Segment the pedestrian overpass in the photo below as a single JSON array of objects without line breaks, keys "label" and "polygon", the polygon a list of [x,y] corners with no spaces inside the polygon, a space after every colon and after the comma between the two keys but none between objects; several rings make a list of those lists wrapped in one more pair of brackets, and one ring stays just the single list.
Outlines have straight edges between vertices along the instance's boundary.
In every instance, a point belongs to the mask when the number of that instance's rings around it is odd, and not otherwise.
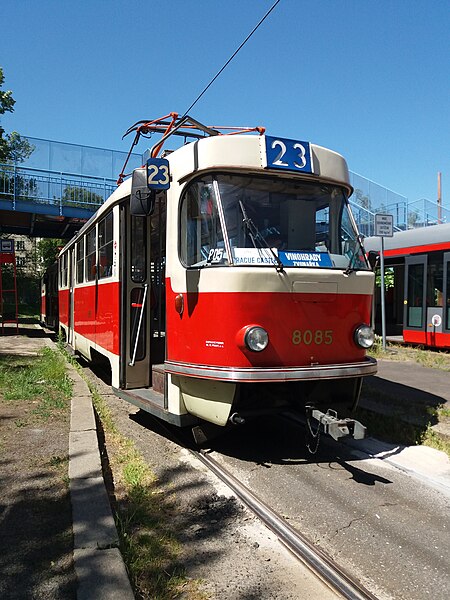
[{"label": "pedestrian overpass", "polygon": [[[127,156],[126,152],[91,147],[34,138],[26,138],[33,148],[33,152],[27,160],[20,164],[0,164],[0,234],[28,235],[34,237],[71,238],[116,188],[116,181]],[[131,155],[129,163],[130,170],[142,164],[142,156],[136,153]]]},{"label": "pedestrian overpass", "polygon": [[[126,152],[110,150],[34,138],[27,138],[34,151],[24,163],[0,165],[0,234],[11,234],[70,239],[108,197],[116,187],[116,181],[127,156]],[[365,236],[374,235],[374,214],[387,213],[394,215],[394,228],[398,230],[450,221],[450,211],[426,199],[409,202],[407,198],[351,171],[350,178],[354,191],[350,201],[360,232]],[[128,172],[144,163],[143,155],[135,153],[130,156]]]}]

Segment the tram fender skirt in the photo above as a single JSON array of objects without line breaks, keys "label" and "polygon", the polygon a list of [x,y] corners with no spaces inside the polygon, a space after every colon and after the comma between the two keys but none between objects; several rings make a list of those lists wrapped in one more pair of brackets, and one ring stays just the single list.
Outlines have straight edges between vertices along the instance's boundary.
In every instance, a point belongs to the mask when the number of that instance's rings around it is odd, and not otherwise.
[{"label": "tram fender skirt", "polygon": [[236,391],[236,384],[232,383],[187,377],[180,377],[179,382],[182,396],[186,409],[189,413],[207,421],[221,426],[225,426],[229,418]]}]

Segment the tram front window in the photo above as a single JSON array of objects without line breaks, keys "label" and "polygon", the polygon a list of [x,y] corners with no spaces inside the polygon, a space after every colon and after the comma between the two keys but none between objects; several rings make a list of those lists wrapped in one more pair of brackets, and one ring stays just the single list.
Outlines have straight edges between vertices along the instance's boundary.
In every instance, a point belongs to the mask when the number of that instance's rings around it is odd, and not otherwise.
[{"label": "tram front window", "polygon": [[180,252],[182,261],[186,266],[197,267],[213,265],[265,265],[276,264],[280,261],[286,266],[368,269],[349,211],[344,189],[332,185],[262,176],[255,177],[226,174],[218,174],[194,181],[187,188],[181,203]]}]

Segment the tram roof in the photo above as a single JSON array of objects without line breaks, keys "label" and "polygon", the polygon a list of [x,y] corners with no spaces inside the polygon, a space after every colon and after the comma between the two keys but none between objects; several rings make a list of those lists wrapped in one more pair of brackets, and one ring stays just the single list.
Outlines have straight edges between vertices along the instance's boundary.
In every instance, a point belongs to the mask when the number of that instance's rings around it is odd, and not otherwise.
[{"label": "tram roof", "polygon": [[[343,156],[334,151],[315,144],[310,144],[312,158],[313,174],[304,174],[293,171],[281,171],[267,168],[265,145],[265,135],[219,135],[203,138],[189,143],[169,153],[165,157],[169,161],[171,174],[178,182],[182,181],[201,172],[217,170],[234,170],[242,172],[262,173],[287,177],[301,177],[306,180],[319,178],[323,181],[343,186],[352,191],[347,163]],[[93,221],[97,221],[112,206],[131,193],[131,176],[119,186],[65,247],[62,252],[74,243],[80,235],[90,228]]]},{"label": "tram roof", "polygon": [[[450,248],[450,223],[434,225],[397,232],[392,236],[384,238],[384,250],[391,256],[417,253]],[[373,236],[365,238],[364,243],[366,251],[374,250],[381,251],[381,238]]]}]

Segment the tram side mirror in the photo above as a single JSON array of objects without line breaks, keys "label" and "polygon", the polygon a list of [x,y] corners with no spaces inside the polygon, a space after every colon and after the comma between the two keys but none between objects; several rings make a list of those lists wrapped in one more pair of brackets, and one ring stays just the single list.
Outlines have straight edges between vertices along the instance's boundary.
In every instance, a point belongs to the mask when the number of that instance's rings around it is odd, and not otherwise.
[{"label": "tram side mirror", "polygon": [[380,256],[378,251],[370,250],[367,257],[370,266],[374,272],[378,266],[378,264]]},{"label": "tram side mirror", "polygon": [[130,211],[132,216],[148,216],[152,214],[154,210],[156,191],[148,189],[147,180],[147,171],[146,167],[134,169],[132,176],[132,185],[130,203]]}]

